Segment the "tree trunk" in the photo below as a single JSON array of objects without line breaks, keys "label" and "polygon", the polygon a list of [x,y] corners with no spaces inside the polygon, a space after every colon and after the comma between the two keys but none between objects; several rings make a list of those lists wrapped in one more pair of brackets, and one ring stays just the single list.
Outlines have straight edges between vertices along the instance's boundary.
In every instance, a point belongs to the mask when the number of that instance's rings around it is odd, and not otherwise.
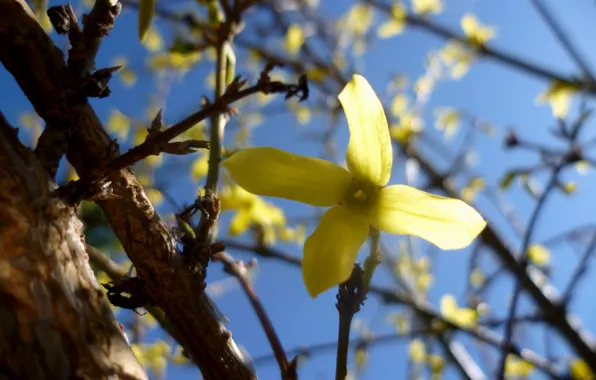
[{"label": "tree trunk", "polygon": [[49,194],[54,184],[49,181],[45,171],[32,152],[18,141],[15,130],[11,128],[0,113],[0,377],[14,379],[71,379],[82,378],[105,379],[110,378],[133,379],[147,379],[146,375],[131,350],[122,331],[115,320],[90,267],[82,238],[82,226],[73,209]]}]

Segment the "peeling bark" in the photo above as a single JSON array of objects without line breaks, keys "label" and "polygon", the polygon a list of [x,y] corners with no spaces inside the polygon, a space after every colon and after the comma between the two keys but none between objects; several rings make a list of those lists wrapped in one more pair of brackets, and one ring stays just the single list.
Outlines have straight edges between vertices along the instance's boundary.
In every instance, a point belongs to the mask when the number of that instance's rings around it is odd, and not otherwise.
[{"label": "peeling bark", "polygon": [[91,378],[148,379],[132,352],[109,307],[90,267],[82,238],[82,224],[72,209],[50,194],[53,183],[49,181],[45,171],[32,152],[20,144],[13,129],[3,122],[0,128],[0,377],[15,379],[62,379]]}]

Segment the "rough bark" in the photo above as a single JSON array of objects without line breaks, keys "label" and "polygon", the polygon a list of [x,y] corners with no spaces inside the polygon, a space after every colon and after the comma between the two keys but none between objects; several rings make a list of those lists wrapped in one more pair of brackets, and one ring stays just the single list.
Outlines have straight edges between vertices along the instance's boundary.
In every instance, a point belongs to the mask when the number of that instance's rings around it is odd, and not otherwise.
[{"label": "rough bark", "polygon": [[[111,187],[117,198],[98,202],[141,278],[145,280],[148,290],[157,305],[162,308],[173,325],[185,341],[181,342],[206,379],[253,379],[255,375],[233,340],[212,309],[205,295],[201,295],[205,282],[177,260],[176,248],[166,226],[157,215],[131,170],[125,169],[110,176]],[[77,104],[69,98],[72,86],[62,52],[56,47],[42,29],[23,0],[0,0],[0,56],[0,60],[15,78],[40,116],[53,125],[62,125],[73,130],[67,156],[81,178],[93,173],[117,154],[112,147],[109,137],[89,104]]]},{"label": "rough bark", "polygon": [[20,144],[13,129],[8,126],[0,113],[0,377],[14,379],[57,379],[94,378],[147,379],[113,316],[91,269],[82,239],[82,225],[72,209],[55,197],[50,196],[52,183],[32,152]]}]

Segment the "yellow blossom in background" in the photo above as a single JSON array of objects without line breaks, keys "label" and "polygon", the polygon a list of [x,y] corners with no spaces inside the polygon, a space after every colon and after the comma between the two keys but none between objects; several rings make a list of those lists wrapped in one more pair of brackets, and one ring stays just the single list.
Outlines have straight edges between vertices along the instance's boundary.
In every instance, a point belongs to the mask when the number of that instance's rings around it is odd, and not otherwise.
[{"label": "yellow blossom in background", "polygon": [[29,131],[31,135],[31,146],[35,146],[42,132],[43,128],[42,123],[43,119],[36,114],[38,113],[32,112],[23,112],[19,117],[19,124]]},{"label": "yellow blossom in background", "polygon": [[287,52],[292,55],[296,55],[300,50],[305,40],[303,28],[297,24],[291,24],[288,28],[286,35],[284,46]]},{"label": "yellow blossom in background", "polygon": [[371,7],[364,4],[355,4],[349,11],[342,23],[342,27],[349,30],[356,35],[363,35],[370,27],[372,23],[373,14],[372,13]]},{"label": "yellow blossom in background", "polygon": [[507,378],[525,378],[529,376],[534,370],[534,366],[530,363],[513,355],[509,354],[506,359],[505,368],[505,374]]},{"label": "yellow blossom in background", "polygon": [[542,245],[538,244],[533,244],[528,248],[527,253],[528,259],[534,264],[538,266],[544,266],[549,264],[550,258],[550,253],[548,249]]},{"label": "yellow blossom in background", "polygon": [[118,138],[123,140],[127,138],[131,126],[131,122],[129,118],[123,114],[117,109],[113,109],[111,112],[107,122],[107,129],[111,132]]},{"label": "yellow blossom in background", "polygon": [[294,112],[297,120],[300,125],[306,125],[310,122],[311,118],[311,109],[308,107],[304,106],[300,104],[296,105],[296,104],[291,103],[287,105],[289,106],[289,108]]},{"label": "yellow blossom in background", "polygon": [[435,77],[428,75],[424,75],[418,79],[414,85],[414,91],[418,97],[424,97],[428,96],[431,92],[435,84]]},{"label": "yellow blossom in background", "polygon": [[569,364],[569,370],[573,380],[595,380],[596,378],[595,374],[591,370],[589,366],[584,360],[580,359],[573,359]]},{"label": "yellow blossom in background", "polygon": [[565,118],[568,113],[570,104],[573,97],[580,89],[578,85],[568,83],[562,81],[554,80],[546,91],[538,95],[535,101],[538,104],[550,104],[554,116],[561,119]]},{"label": "yellow blossom in background", "polygon": [[479,288],[485,284],[486,278],[485,274],[478,268],[474,268],[470,275],[470,283],[473,287],[478,288]]},{"label": "yellow blossom in background", "polygon": [[368,354],[367,350],[362,347],[358,347],[356,353],[355,357],[356,365],[361,369],[367,364],[368,360]]},{"label": "yellow blossom in background", "polygon": [[589,161],[585,160],[581,160],[577,162],[576,161],[575,168],[579,174],[583,175],[587,174],[590,169],[591,169],[591,165]]},{"label": "yellow blossom in background", "polygon": [[191,166],[191,176],[194,181],[198,181],[207,175],[208,171],[209,153],[202,153],[199,157],[195,159],[195,160]]},{"label": "yellow blossom in background", "polygon": [[[230,223],[228,233],[233,236],[239,235],[247,231],[251,224],[257,224],[266,230],[269,228],[281,228],[285,227],[285,218],[282,210],[266,202],[262,198],[250,193],[238,186],[232,186],[223,188],[220,194],[221,205],[222,211],[226,211],[233,210],[235,213]],[[276,231],[269,231],[274,234]]]},{"label": "yellow blossom in background", "polygon": [[161,191],[155,188],[147,188],[146,187],[145,192],[149,200],[153,206],[157,206],[161,204],[163,201],[163,195]]},{"label": "yellow blossom in background", "polygon": [[168,70],[174,70],[181,74],[186,72],[200,60],[201,56],[199,52],[188,53],[170,52],[160,52],[152,55],[147,62],[147,66],[152,70],[158,72]]},{"label": "yellow blossom in background", "polygon": [[469,14],[465,14],[461,20],[461,26],[468,39],[473,46],[480,48],[484,46],[487,41],[495,37],[495,32],[494,28],[482,25],[476,17],[475,15]]},{"label": "yellow blossom in background", "polygon": [[390,315],[389,314],[388,321],[394,325],[396,329],[399,334],[405,334],[409,331],[409,327],[408,318],[402,313],[395,313]]},{"label": "yellow blossom in background", "polygon": [[453,295],[447,294],[442,297],[440,303],[440,307],[441,313],[446,320],[458,326],[469,328],[474,327],[478,318],[478,312],[474,310],[467,308],[459,308],[456,300]]},{"label": "yellow blossom in background", "polygon": [[416,115],[409,113],[407,113],[400,116],[399,124],[395,124],[390,127],[390,134],[391,138],[403,145],[409,143],[411,139],[417,135],[422,131],[423,127],[422,120]]},{"label": "yellow blossom in background", "polygon": [[460,112],[455,109],[449,108],[440,108],[435,111],[436,118],[435,121],[435,125],[437,129],[444,131],[446,140],[452,138],[456,133],[458,131],[461,118]]},{"label": "yellow blossom in background", "polygon": [[469,68],[476,58],[476,53],[458,41],[449,41],[439,52],[439,57],[445,66],[450,69],[450,77],[455,80],[460,79],[468,72]]},{"label": "yellow blossom in background", "polygon": [[443,11],[443,5],[442,0],[412,0],[412,4],[414,13],[422,15],[433,13],[439,13]]},{"label": "yellow blossom in background", "polygon": [[[352,43],[352,51],[354,55],[354,56],[358,57],[364,55],[364,52],[365,54],[367,48],[367,44],[368,44],[365,38],[356,38]],[[340,67],[345,67],[345,64],[340,64],[342,65],[337,65]]]},{"label": "yellow blossom in background", "polygon": [[419,339],[413,339],[410,344],[409,349],[409,356],[411,361],[415,363],[424,363],[426,360],[426,349],[425,345],[423,341]]},{"label": "yellow blossom in background", "polygon": [[486,181],[480,177],[473,177],[469,182],[467,186],[462,189],[461,194],[462,199],[468,202],[473,202],[476,198],[477,194],[486,188]]},{"label": "yellow blossom in background", "polygon": [[395,36],[401,34],[405,30],[406,22],[407,12],[404,6],[401,2],[397,2],[392,5],[392,18],[380,25],[377,31],[377,35],[381,38],[387,38]]},{"label": "yellow blossom in background", "polygon": [[427,361],[432,373],[432,379],[435,380],[440,379],[442,373],[445,367],[445,360],[444,358],[440,356],[435,354],[432,354],[428,356]]},{"label": "yellow blossom in background", "polygon": [[313,81],[314,82],[319,83],[323,82],[327,74],[325,70],[319,67],[314,66],[316,67],[312,67],[307,70],[307,74],[309,81]]},{"label": "yellow blossom in background", "polygon": [[128,59],[125,57],[118,56],[120,57],[115,57],[112,61],[112,66],[120,66],[120,68],[116,74],[125,87],[129,87],[133,86],[136,82],[137,78],[136,73],[128,67]]},{"label": "yellow blossom in background", "polygon": [[131,348],[141,366],[152,371],[157,376],[163,375],[167,366],[167,357],[170,353],[171,350],[169,345],[164,340],[159,340],[150,344],[139,344],[135,343],[131,344]]},{"label": "yellow blossom in background", "polygon": [[318,226],[305,242],[302,271],[304,282],[309,293],[313,297],[346,280],[350,275],[359,250],[368,236],[370,226],[385,232],[418,236],[444,249],[458,249],[468,246],[487,224],[474,209],[460,200],[432,195],[405,185],[388,186],[393,162],[393,154],[387,121],[382,105],[371,86],[362,76],[355,75],[338,96],[346,115],[350,132],[350,138],[346,155],[347,170],[331,162],[316,158],[302,156],[269,147],[247,148],[232,155],[222,163],[239,186],[254,194],[283,198],[321,207],[330,207],[323,216]]},{"label": "yellow blossom in background", "polygon": [[148,32],[142,44],[145,48],[151,52],[156,52],[163,49],[164,45],[164,41],[161,35],[155,26],[152,26]]},{"label": "yellow blossom in background", "polygon": [[408,109],[409,104],[409,100],[406,94],[400,93],[395,96],[392,102],[391,107],[391,111],[393,115],[398,116],[404,115]]},{"label": "yellow blossom in background", "polygon": [[205,79],[205,86],[210,89],[214,89],[216,84],[216,79],[215,72],[213,71],[211,71]]},{"label": "yellow blossom in background", "polygon": [[68,182],[73,181],[75,181],[79,179],[79,177],[76,171],[73,167],[69,165],[69,166],[66,179]]},{"label": "yellow blossom in background", "polygon": [[163,154],[158,154],[160,155],[151,155],[146,158],[146,162],[148,166],[152,167],[156,167],[162,164],[163,162]]}]

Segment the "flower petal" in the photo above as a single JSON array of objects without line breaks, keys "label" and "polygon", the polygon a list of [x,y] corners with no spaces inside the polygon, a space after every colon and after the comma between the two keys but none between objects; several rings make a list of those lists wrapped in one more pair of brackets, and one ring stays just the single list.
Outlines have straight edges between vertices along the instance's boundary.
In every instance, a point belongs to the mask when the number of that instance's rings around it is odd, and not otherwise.
[{"label": "flower petal", "polygon": [[387,121],[382,104],[365,78],[359,75],[354,75],[351,81],[347,84],[338,97],[343,107],[350,129],[350,138],[346,156],[347,165],[351,173],[357,178],[369,181],[379,186],[386,185],[390,177],[392,165],[392,148]]},{"label": "flower petal", "polygon": [[326,290],[347,280],[351,274],[358,252],[367,237],[369,229],[369,222],[363,214],[351,212],[346,206],[336,206],[326,211],[314,233],[309,236],[304,245],[304,254],[302,270],[304,282],[309,293],[313,298]]},{"label": "flower petal", "polygon": [[420,237],[445,250],[463,248],[470,244],[484,228],[486,223],[476,210],[461,200],[432,195],[420,190],[404,185],[395,185],[381,189],[377,201],[371,206],[370,215],[370,223],[376,228],[382,231],[397,234],[408,234]]},{"label": "flower petal", "polygon": [[316,206],[332,206],[338,204],[351,180],[349,172],[337,165],[321,159],[297,155],[270,147],[255,147],[241,150],[222,162],[222,166],[226,167],[234,181],[245,190],[255,194],[289,199]]}]

